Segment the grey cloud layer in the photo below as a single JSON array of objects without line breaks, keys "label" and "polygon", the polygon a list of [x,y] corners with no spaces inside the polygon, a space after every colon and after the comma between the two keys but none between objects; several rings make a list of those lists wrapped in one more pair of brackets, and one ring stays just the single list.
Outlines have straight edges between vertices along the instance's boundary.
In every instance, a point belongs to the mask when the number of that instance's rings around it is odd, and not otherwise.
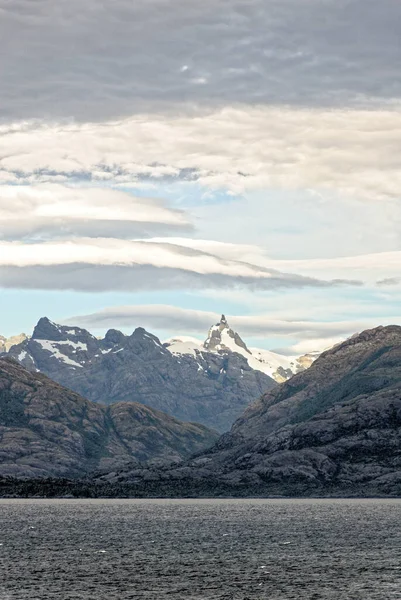
[{"label": "grey cloud layer", "polygon": [[[65,289],[97,292],[108,290],[130,290],[229,288],[241,287],[253,290],[268,290],[311,287],[330,287],[344,285],[361,285],[354,277],[344,279],[341,272],[330,279],[325,275],[317,277],[309,273],[302,275],[280,267],[279,262],[272,267],[261,265],[257,253],[255,263],[251,251],[248,259],[241,255],[241,248],[205,242],[198,247],[195,239],[188,246],[183,239],[169,242],[168,238],[145,241],[144,236],[147,227],[190,228],[189,216],[183,211],[172,210],[162,201],[135,197],[120,191],[108,188],[70,187],[49,184],[38,186],[0,186],[0,219],[2,226],[0,237],[0,287],[26,289]],[[142,226],[141,239],[124,239],[123,233],[129,234]],[[99,236],[105,228],[107,235]]]},{"label": "grey cloud layer", "polygon": [[401,6],[399,0],[207,0],[198,3],[185,0],[72,0],[0,0],[0,37],[2,44],[0,63],[2,97],[1,116],[5,120],[34,117],[75,118],[82,120],[101,120],[180,103],[218,106],[233,102],[331,106],[368,103],[381,99],[392,101],[401,98],[399,67],[401,63],[400,28]]},{"label": "grey cloud layer", "polygon": [[47,266],[37,265],[28,267],[0,266],[0,288],[38,290],[67,290],[91,292],[122,291],[188,290],[223,289],[245,288],[256,291],[309,288],[329,288],[344,285],[360,285],[361,282],[336,280],[328,281],[277,272],[266,278],[229,275],[218,273],[198,273],[190,270],[170,267],[159,267],[151,265],[113,266],[77,263]]},{"label": "grey cloud layer", "polygon": [[[102,310],[89,315],[77,315],[64,321],[68,324],[100,329],[119,327],[129,330],[139,326],[162,330],[173,331],[177,334],[184,332],[204,334],[210,326],[220,318],[219,313],[186,309],[165,305],[156,305],[144,306],[139,305],[135,306],[119,306]],[[229,323],[243,334],[254,337],[272,336],[300,336],[305,339],[312,339],[329,338],[348,335],[358,330],[365,329],[370,325],[368,321],[319,322],[315,321],[296,321],[273,319],[263,315],[249,316],[236,316],[229,315]]]}]

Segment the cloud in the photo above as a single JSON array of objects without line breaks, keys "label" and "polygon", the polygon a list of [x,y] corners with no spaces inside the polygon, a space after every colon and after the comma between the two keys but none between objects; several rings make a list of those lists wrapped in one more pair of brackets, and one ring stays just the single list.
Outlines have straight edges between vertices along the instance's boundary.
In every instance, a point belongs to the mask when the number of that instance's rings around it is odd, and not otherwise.
[{"label": "cloud", "polygon": [[160,182],[167,179],[193,181],[212,189],[226,188],[236,193],[254,189],[319,190],[326,193],[342,193],[352,197],[387,200],[398,200],[401,183],[401,173],[397,159],[401,138],[401,110],[347,110],[299,109],[242,105],[211,112],[175,116],[167,112],[155,114],[144,113],[122,120],[98,123],[75,124],[21,123],[0,128],[0,176],[6,182],[41,183],[63,177],[68,180],[126,186],[145,178]]},{"label": "cloud", "polygon": [[[139,325],[153,330],[173,331],[177,336],[181,333],[205,335],[211,325],[219,321],[220,313],[187,309],[166,305],[132,305],[107,308],[91,314],[74,316],[63,321],[67,324],[99,329],[116,328],[120,327],[130,331]],[[257,338],[276,336],[291,337],[302,337],[303,345],[291,345],[294,354],[309,351],[322,349],[358,331],[364,330],[377,324],[368,319],[347,321],[327,322],[277,319],[262,314],[253,316],[226,315],[230,325],[242,335]]]},{"label": "cloud", "polygon": [[[213,240],[209,240],[186,238],[150,238],[148,243],[170,243],[210,253],[222,259],[237,260],[250,263],[261,268],[292,272],[306,276],[318,278],[329,278],[333,281],[352,282],[357,285],[362,280],[372,285],[386,286],[397,285],[400,279],[396,277],[401,269],[401,251],[381,252],[351,256],[345,256],[329,258],[291,259],[282,258],[278,259],[271,258],[263,247],[249,244],[217,242]],[[377,276],[388,274],[388,277],[377,280]]]},{"label": "cloud", "polygon": [[401,282],[401,278],[391,277],[389,278],[385,278],[377,281],[377,285],[380,286],[395,286],[400,284]]},{"label": "cloud", "polygon": [[150,198],[139,198],[122,191],[104,188],[69,187],[58,184],[0,186],[0,221],[1,225],[0,238],[17,239],[35,236],[52,238],[74,234],[82,236],[89,235],[96,237],[106,236],[133,237],[141,235],[151,235],[157,232],[191,231],[192,227],[185,212],[167,207],[162,201]]},{"label": "cloud", "polygon": [[256,265],[263,266],[266,262],[266,257],[264,249],[257,245],[218,241],[214,240],[199,239],[178,237],[168,237],[170,238],[157,237],[146,240],[151,243],[158,243],[163,244],[168,243],[212,254],[223,259],[232,260],[239,260],[243,262],[248,262]]},{"label": "cloud", "polygon": [[151,329],[172,330],[178,333],[188,331],[205,334],[212,325],[220,319],[220,315],[214,312],[200,311],[165,305],[137,305],[133,306],[119,306],[102,310],[92,314],[75,316],[64,320],[63,323],[80,325],[90,328],[110,328],[121,327],[125,329],[134,330],[137,326],[147,327]]},{"label": "cloud", "polygon": [[[394,251],[392,252],[381,252],[362,255],[323,259],[293,260],[282,260],[278,261],[266,259],[263,263],[266,268],[276,268],[280,263],[280,268],[284,270],[294,270],[300,274],[318,277],[325,273],[330,273],[331,277],[360,278],[373,285],[394,285],[401,268],[401,251]],[[385,275],[387,275],[378,282],[376,278]]]},{"label": "cloud", "polygon": [[[246,277],[256,279],[286,278],[285,274],[276,271],[264,269],[244,262],[224,260],[205,252],[172,244],[101,238],[82,238],[67,240],[24,244],[17,242],[0,242],[0,265],[22,267],[40,265],[47,266],[78,263],[100,265],[117,265],[121,266],[150,265],[160,268],[170,268],[187,270],[202,274],[218,274],[236,277]],[[293,274],[291,278],[298,279]]]},{"label": "cloud", "polygon": [[[390,297],[399,278],[400,254],[377,254],[399,249],[401,226],[399,149],[401,145],[401,98],[399,26],[400,0],[207,0],[198,3],[181,0],[97,0],[58,2],[51,0],[0,0],[1,80],[0,161],[0,284],[3,288],[92,291],[183,290],[248,295],[244,310],[266,300],[264,290],[298,291],[310,308],[314,296],[329,290],[322,302],[327,315],[336,290],[363,282]],[[149,189],[191,207],[185,212],[173,209],[166,202],[134,197],[125,191],[135,189],[147,194]],[[210,204],[198,197],[205,191],[214,195]],[[188,239],[184,236],[215,238],[220,241]],[[226,202],[218,202],[223,189]]]},{"label": "cloud", "polygon": [[255,291],[286,289],[309,287],[333,287],[341,284],[334,282],[328,282],[277,273],[265,278],[246,276],[232,276],[224,274],[210,273],[204,274],[194,271],[170,267],[156,267],[152,265],[112,266],[89,264],[81,262],[46,266],[36,265],[28,267],[20,267],[0,266],[0,288],[38,290],[68,290],[89,292],[120,291],[132,291],[181,290],[230,289],[244,288]]},{"label": "cloud", "polygon": [[276,352],[291,356],[299,356],[310,353],[323,352],[342,342],[352,332],[348,331],[346,336],[329,337],[317,338],[302,340],[294,344],[281,348],[274,349]]},{"label": "cloud", "polygon": [[177,0],[70,0],[66,2],[19,0],[0,0],[0,22],[2,90],[2,113],[7,119],[32,118],[76,118],[82,120],[102,120],[128,115],[148,109],[159,110],[160,106],[197,105],[217,107],[235,102],[315,106],[363,105],[398,100],[401,95],[399,68],[401,57],[398,26],[401,9],[398,0],[285,0],[205,0],[200,3]]},{"label": "cloud", "polygon": [[327,280],[301,276],[272,269],[268,269],[242,261],[225,259],[199,250],[172,244],[104,238],[80,238],[64,240],[34,243],[0,241],[0,286],[11,288],[84,290],[88,291],[162,289],[244,287],[255,290],[265,290],[312,287],[333,287],[343,285],[361,285],[358,281]]}]

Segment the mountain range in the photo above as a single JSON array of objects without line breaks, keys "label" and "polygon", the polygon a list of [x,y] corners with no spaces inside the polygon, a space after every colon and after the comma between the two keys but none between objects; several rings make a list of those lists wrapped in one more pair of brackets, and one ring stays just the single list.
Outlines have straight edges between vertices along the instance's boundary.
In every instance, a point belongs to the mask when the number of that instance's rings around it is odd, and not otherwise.
[{"label": "mountain range", "polygon": [[[178,439],[185,430],[186,447],[178,449],[176,436],[166,451],[162,449],[165,442],[159,435],[160,427],[170,418],[152,411],[146,419],[140,411],[149,410],[141,405],[126,403],[103,407],[84,399],[52,382],[42,374],[29,372],[9,358],[0,360],[0,418],[1,428],[0,453],[3,475],[14,472],[6,469],[8,453],[12,452],[13,465],[20,459],[17,475],[27,477],[32,466],[32,455],[40,461],[34,478],[28,480],[4,479],[0,482],[1,494],[64,494],[106,496],[327,496],[401,496],[401,326],[389,326],[363,331],[319,356],[309,369],[295,375],[287,381],[270,389],[249,406],[228,432],[218,437],[211,431],[175,421]],[[51,474],[61,445],[61,470],[66,474],[69,457],[65,459],[65,449],[74,456],[85,448],[83,465],[87,475],[85,480],[37,479],[41,472]],[[149,461],[154,443],[151,436],[147,454],[138,463],[138,437],[152,419],[155,427],[151,429],[161,442],[158,463]],[[42,446],[43,420],[48,427],[49,437]],[[189,459],[184,458],[194,446],[194,435],[199,449]]]},{"label": "mountain range", "polygon": [[207,341],[196,347],[194,343],[171,341],[164,343],[141,327],[128,336],[116,330],[109,330],[103,339],[98,339],[86,330],[78,327],[58,325],[46,318],[41,318],[35,328],[31,337],[10,348],[7,354],[31,371],[44,373],[52,379],[91,400],[109,405],[118,402],[135,401],[159,410],[185,421],[197,422],[222,432],[227,431],[248,405],[266,391],[276,386],[276,381],[261,369],[254,368],[253,359],[241,337],[231,329],[223,315],[221,322],[210,329]]},{"label": "mountain range", "polygon": [[137,493],[177,495],[365,495],[401,495],[401,326],[387,326],[365,331],[336,346],[319,357],[310,368],[264,394],[246,410],[233,426],[230,432],[221,436],[213,448],[178,467],[153,472],[154,490],[143,485],[143,476],[150,477],[149,473],[136,470],[122,472],[106,480],[117,485],[129,485]]},{"label": "mountain range", "polygon": [[310,366],[317,355],[312,354],[297,358],[288,357],[266,350],[249,347],[229,325],[223,314],[221,320],[211,327],[205,342],[186,336],[176,337],[162,343],[156,336],[139,327],[129,336],[111,328],[101,340],[79,327],[58,325],[45,317],[40,319],[29,338],[23,334],[7,341],[3,354],[14,358],[29,370],[44,373],[54,380],[93,401],[108,404],[123,401],[135,401],[165,412],[181,420],[198,422],[222,432],[227,431],[248,405],[268,389]]}]

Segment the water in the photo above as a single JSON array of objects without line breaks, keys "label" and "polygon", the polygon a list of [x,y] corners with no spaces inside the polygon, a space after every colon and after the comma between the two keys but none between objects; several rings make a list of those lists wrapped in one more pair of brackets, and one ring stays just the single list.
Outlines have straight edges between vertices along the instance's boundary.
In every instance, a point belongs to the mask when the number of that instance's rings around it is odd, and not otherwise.
[{"label": "water", "polygon": [[0,506],[0,600],[129,600],[263,600],[316,600],[320,599],[349,600],[401,599],[401,500],[216,500],[60,500],[48,501],[2,500]]}]

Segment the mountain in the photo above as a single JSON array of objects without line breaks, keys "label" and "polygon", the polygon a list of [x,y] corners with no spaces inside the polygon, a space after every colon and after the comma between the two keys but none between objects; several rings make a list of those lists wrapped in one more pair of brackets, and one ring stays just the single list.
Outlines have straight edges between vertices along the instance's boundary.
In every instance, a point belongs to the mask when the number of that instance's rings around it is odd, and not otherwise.
[{"label": "mountain", "polygon": [[194,338],[183,336],[173,338],[165,343],[166,347],[174,354],[178,355],[188,354],[193,355],[197,352],[227,353],[234,352],[243,356],[251,368],[262,372],[272,378],[278,383],[282,383],[290,378],[295,374],[308,368],[317,357],[319,353],[312,353],[297,357],[289,357],[264,349],[248,347],[237,332],[230,327],[225,316],[222,315],[220,322],[210,328],[207,339],[203,342]]},{"label": "mountain", "polygon": [[27,339],[27,338],[26,334],[22,333],[21,334],[6,338],[5,337],[0,335],[0,353],[4,353],[9,351],[12,346],[15,345],[22,343],[23,341]]},{"label": "mountain", "polygon": [[109,471],[151,460],[161,462],[179,460],[211,445],[217,439],[217,433],[197,424],[183,423],[167,415],[136,403],[122,403],[106,407],[91,402],[54,382],[42,374],[29,372],[16,362],[8,359],[0,359],[0,476],[8,476],[29,478],[48,477],[76,477],[99,470]]},{"label": "mountain", "polygon": [[162,411],[184,421],[195,421],[223,432],[227,431],[246,407],[263,393],[276,385],[275,381],[264,373],[251,367],[245,357],[240,353],[229,351],[210,351],[194,348],[192,352],[177,353],[175,349],[161,343],[159,339],[142,328],[136,328],[132,335],[127,336],[116,330],[109,330],[103,339],[98,339],[84,329],[58,325],[46,318],[41,318],[35,328],[32,337],[11,348],[7,355],[17,360],[29,370],[44,373],[59,383],[93,401],[109,404],[134,401]]},{"label": "mountain", "polygon": [[355,336],[321,355],[310,368],[263,395],[260,400],[249,407],[228,433],[222,436],[214,447],[179,468],[160,470],[153,473],[154,487],[144,485],[143,472],[133,471],[118,474],[118,482],[132,485],[136,492],[175,495],[199,494],[204,495],[267,495],[271,494],[298,495],[401,495],[401,326],[387,326],[369,330]]}]

